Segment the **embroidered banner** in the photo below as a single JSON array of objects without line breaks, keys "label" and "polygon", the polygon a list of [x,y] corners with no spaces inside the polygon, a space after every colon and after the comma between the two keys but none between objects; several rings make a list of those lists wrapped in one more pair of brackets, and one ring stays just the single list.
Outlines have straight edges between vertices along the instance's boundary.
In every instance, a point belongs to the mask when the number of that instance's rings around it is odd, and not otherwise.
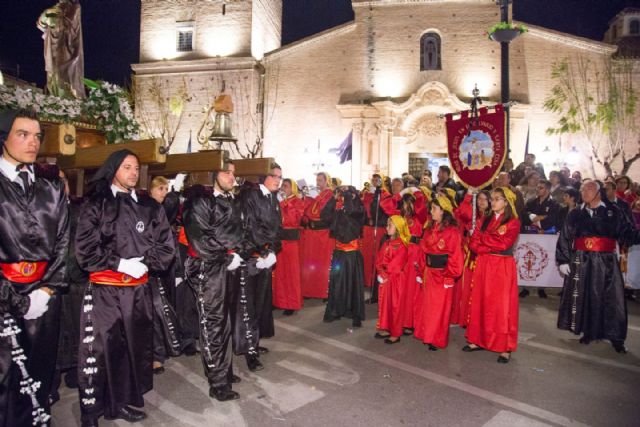
[{"label": "embroidered banner", "polygon": [[506,157],[505,128],[505,113],[502,104],[497,104],[494,112],[489,113],[487,108],[478,109],[479,115],[477,123],[469,117],[469,111],[462,111],[460,118],[454,120],[452,114],[446,114],[446,125],[449,160],[454,171],[465,186],[473,188],[482,188],[491,183],[500,171]]}]

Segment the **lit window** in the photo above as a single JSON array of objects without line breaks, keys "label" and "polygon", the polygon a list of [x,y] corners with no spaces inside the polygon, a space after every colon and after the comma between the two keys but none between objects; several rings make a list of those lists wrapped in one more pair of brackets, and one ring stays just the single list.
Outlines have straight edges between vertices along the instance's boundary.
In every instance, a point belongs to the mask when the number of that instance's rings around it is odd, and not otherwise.
[{"label": "lit window", "polygon": [[188,52],[193,51],[194,43],[194,23],[191,21],[187,22],[176,22],[176,51],[181,52]]},{"label": "lit window", "polygon": [[420,70],[442,70],[441,57],[441,37],[436,33],[430,32],[424,34],[421,38],[421,63]]}]

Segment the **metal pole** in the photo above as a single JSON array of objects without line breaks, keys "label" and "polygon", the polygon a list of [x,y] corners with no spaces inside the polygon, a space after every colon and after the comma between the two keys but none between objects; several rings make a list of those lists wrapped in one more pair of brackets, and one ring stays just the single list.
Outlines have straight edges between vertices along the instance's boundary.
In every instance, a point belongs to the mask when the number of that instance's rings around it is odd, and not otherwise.
[{"label": "metal pole", "polygon": [[[510,157],[510,108],[508,104],[510,100],[509,69],[509,42],[501,42],[501,101],[504,105],[506,114],[506,147],[507,157]],[[501,17],[501,21],[508,23],[509,21],[509,0],[498,0],[500,3]]]}]

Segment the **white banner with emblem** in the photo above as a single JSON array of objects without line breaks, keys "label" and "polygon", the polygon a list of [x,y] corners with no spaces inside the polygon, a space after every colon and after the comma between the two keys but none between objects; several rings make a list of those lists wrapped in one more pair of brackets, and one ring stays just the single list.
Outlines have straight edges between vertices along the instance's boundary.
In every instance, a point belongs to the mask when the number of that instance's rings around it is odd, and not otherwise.
[{"label": "white banner with emblem", "polygon": [[518,286],[546,287],[563,287],[563,278],[559,272],[556,263],[555,255],[556,245],[558,238],[558,234],[521,234],[514,250],[514,257],[516,261],[518,276]]}]

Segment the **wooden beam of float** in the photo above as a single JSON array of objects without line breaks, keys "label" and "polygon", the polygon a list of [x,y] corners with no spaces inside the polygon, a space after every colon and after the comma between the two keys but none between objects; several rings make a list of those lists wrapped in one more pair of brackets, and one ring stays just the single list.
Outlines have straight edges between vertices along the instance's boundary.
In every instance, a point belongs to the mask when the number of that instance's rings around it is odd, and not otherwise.
[{"label": "wooden beam of float", "polygon": [[56,156],[58,155],[69,156],[75,155],[76,150],[76,127],[70,124],[62,124],[43,122],[42,125],[44,133],[44,138],[41,144],[38,156]]},{"label": "wooden beam of float", "polygon": [[234,159],[233,161],[235,168],[235,175],[244,177],[251,176],[264,176],[270,173],[271,169],[271,165],[275,162],[273,158],[256,158],[254,159]]},{"label": "wooden beam of float", "polygon": [[127,149],[133,152],[139,157],[141,164],[165,163],[166,155],[162,155],[159,150],[164,144],[163,140],[158,138],[117,144],[103,145],[76,150],[75,155],[62,157],[59,159],[58,164],[62,169],[90,169],[100,167],[112,153],[123,149]]},{"label": "wooden beam of float", "polygon": [[166,162],[163,168],[158,168],[157,172],[162,174],[171,175],[179,173],[186,173],[203,172],[218,171],[223,169],[224,160],[227,153],[223,150],[212,150],[210,151],[204,151],[193,153],[173,154],[166,156]]}]

